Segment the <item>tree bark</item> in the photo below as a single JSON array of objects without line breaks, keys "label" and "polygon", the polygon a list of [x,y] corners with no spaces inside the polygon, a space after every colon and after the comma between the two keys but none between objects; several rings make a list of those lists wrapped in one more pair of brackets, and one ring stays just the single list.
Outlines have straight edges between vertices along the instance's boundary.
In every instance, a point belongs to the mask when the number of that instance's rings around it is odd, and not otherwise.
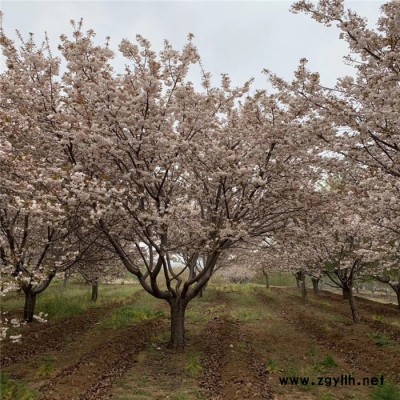
[{"label": "tree bark", "polygon": [[350,296],[351,294],[350,292],[352,291],[351,288],[347,287],[348,286],[343,286],[342,289],[343,299],[350,300]]},{"label": "tree bark", "polygon": [[313,290],[315,295],[319,295],[319,283],[320,279],[318,278],[312,277],[311,280],[312,280]]},{"label": "tree bark", "polygon": [[307,304],[308,300],[307,295],[306,281],[306,277],[304,273],[302,274],[301,275],[301,286],[302,296],[302,300],[304,304]]},{"label": "tree bark", "polygon": [[352,314],[352,316],[354,323],[359,323],[361,319],[360,320],[360,316],[358,312],[358,309],[356,301],[354,297],[352,288],[349,288],[349,301]]},{"label": "tree bark", "polygon": [[187,305],[187,302],[181,299],[173,299],[169,301],[171,309],[170,308],[171,316],[171,334],[170,341],[168,347],[172,349],[179,350],[183,350],[185,346],[186,341],[185,334],[185,313]]},{"label": "tree bark", "polygon": [[98,281],[94,281],[96,282],[92,282],[92,288],[91,297],[91,301],[96,302],[98,297]]},{"label": "tree bark", "polygon": [[391,287],[395,292],[397,296],[397,303],[399,311],[400,311],[400,283],[396,284],[398,285],[390,284]]},{"label": "tree bark", "polygon": [[264,273],[266,284],[266,288],[269,288],[269,276],[267,272]]},{"label": "tree bark", "polygon": [[36,304],[36,294],[34,294],[31,290],[27,289],[25,291],[24,318],[24,320],[28,323],[32,323]]}]

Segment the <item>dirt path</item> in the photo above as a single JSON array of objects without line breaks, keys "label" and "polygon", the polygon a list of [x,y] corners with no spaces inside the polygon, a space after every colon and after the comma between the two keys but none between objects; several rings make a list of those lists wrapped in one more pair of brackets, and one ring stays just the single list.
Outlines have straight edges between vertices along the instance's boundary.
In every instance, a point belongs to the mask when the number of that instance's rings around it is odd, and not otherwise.
[{"label": "dirt path", "polygon": [[242,322],[229,317],[230,301],[220,293],[218,301],[227,305],[226,315],[219,317],[215,317],[208,322],[203,330],[204,350],[202,358],[203,371],[200,380],[200,386],[206,399],[219,400],[262,399],[273,399],[268,379],[268,374],[265,365],[257,355],[252,344],[248,339],[241,328]]}]

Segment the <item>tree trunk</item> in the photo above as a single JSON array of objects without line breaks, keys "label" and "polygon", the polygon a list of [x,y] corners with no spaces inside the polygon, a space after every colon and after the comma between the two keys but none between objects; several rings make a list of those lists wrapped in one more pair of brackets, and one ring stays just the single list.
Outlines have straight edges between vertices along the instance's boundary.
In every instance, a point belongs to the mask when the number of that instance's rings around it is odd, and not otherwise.
[{"label": "tree trunk", "polygon": [[342,289],[343,299],[350,300],[351,290],[352,289],[346,286],[343,286]]},{"label": "tree trunk", "polygon": [[400,283],[396,284],[398,285],[390,284],[390,285],[393,290],[394,290],[397,296],[397,302],[399,310],[400,312]]},{"label": "tree trunk", "polygon": [[28,323],[32,323],[35,309],[36,301],[36,294],[32,293],[32,291],[26,289],[25,294],[24,315],[24,320]]},{"label": "tree trunk", "polygon": [[98,281],[94,281],[96,282],[92,282],[92,288],[91,297],[91,301],[96,302],[98,297]]},{"label": "tree trunk", "polygon": [[198,298],[203,298],[204,288],[205,287],[202,287],[199,292],[198,296],[200,297]]},{"label": "tree trunk", "polygon": [[358,309],[356,301],[354,297],[352,288],[349,288],[349,301],[352,314],[352,316],[354,323],[359,323],[360,321],[360,316],[358,312]]},{"label": "tree trunk", "polygon": [[305,274],[302,274],[301,279],[301,284],[302,296],[302,300],[304,304],[307,304],[307,293],[306,282],[306,278]]},{"label": "tree trunk", "polygon": [[70,276],[67,272],[64,272],[63,285],[64,289],[66,287]]},{"label": "tree trunk", "polygon": [[297,273],[296,274],[295,276],[296,280],[297,288],[301,289],[300,288],[300,279]]},{"label": "tree trunk", "polygon": [[170,341],[168,347],[172,349],[183,350],[185,346],[185,328],[184,324],[185,320],[185,314],[187,303],[181,299],[174,299],[170,301],[171,313],[171,332]]},{"label": "tree trunk", "polygon": [[269,288],[269,276],[267,272],[264,272],[264,274],[266,282],[266,288]]},{"label": "tree trunk", "polygon": [[313,290],[315,295],[319,295],[319,283],[320,279],[318,278],[312,277],[311,280],[312,280]]}]

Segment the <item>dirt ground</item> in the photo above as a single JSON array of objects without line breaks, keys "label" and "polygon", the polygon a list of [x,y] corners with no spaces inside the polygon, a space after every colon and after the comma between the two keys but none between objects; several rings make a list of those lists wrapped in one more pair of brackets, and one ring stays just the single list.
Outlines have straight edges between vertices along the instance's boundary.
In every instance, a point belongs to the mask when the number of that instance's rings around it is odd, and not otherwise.
[{"label": "dirt ground", "polygon": [[358,299],[362,322],[357,325],[351,323],[348,303],[335,293],[323,292],[317,297],[310,293],[308,305],[302,304],[299,292],[295,289],[281,288],[266,289],[260,286],[229,285],[208,287],[204,298],[193,300],[187,312],[187,347],[184,353],[174,353],[166,348],[169,326],[167,305],[142,294],[133,296],[132,305],[141,302],[161,311],[167,315],[146,318],[118,329],[99,327],[120,305],[112,303],[101,309],[90,309],[85,314],[60,321],[24,327],[22,344],[3,344],[0,359],[2,370],[13,380],[35,391],[38,400],[164,399],[175,400],[298,399],[328,400],[333,399],[369,399],[376,388],[370,385],[341,386],[311,385],[282,385],[279,378],[292,376],[307,377],[313,380],[351,374],[358,380],[368,377],[384,377],[384,381],[400,385],[400,314],[396,306]]}]

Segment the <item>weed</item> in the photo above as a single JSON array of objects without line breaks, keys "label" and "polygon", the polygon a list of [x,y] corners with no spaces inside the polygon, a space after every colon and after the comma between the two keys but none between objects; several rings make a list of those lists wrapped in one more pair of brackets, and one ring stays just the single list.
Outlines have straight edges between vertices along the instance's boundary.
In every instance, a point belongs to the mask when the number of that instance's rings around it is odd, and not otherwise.
[{"label": "weed", "polygon": [[189,309],[186,314],[187,318],[187,320],[193,323],[204,323],[206,320],[206,315],[202,311],[191,309]]},{"label": "weed", "polygon": [[317,364],[314,366],[314,370],[317,372],[323,373],[333,368],[337,367],[337,364],[331,355],[328,355],[325,359],[321,361]]},{"label": "weed", "polygon": [[379,333],[375,333],[368,335],[374,340],[375,344],[381,347],[386,347],[392,344],[391,340],[387,337],[386,336]]},{"label": "weed", "polygon": [[400,388],[390,383],[385,383],[385,384],[379,387],[373,392],[371,396],[371,400],[396,400],[400,399]]},{"label": "weed", "polygon": [[43,300],[38,302],[38,310],[48,315],[53,318],[67,318],[75,315],[79,315],[83,313],[88,307],[85,298],[80,297],[74,298],[68,298],[68,300],[61,294],[56,294],[52,296],[48,296]]},{"label": "weed", "polygon": [[279,367],[277,362],[275,360],[271,359],[267,361],[267,368],[266,366],[267,371],[271,372],[272,373],[279,373],[283,371],[279,368]]},{"label": "weed", "polygon": [[164,311],[155,311],[149,308],[139,308],[135,306],[129,305],[131,306],[125,306],[116,310],[109,318],[102,322],[99,326],[101,328],[112,329],[116,329],[136,323],[146,320],[152,319],[158,317],[164,316]]},{"label": "weed", "polygon": [[256,311],[248,310],[240,310],[238,311],[233,311],[231,314],[234,319],[237,319],[241,321],[248,322],[258,320],[262,319],[261,318],[261,313]]},{"label": "weed", "polygon": [[2,373],[0,375],[0,392],[2,400],[32,400],[36,398],[36,393],[32,390],[28,389],[24,384],[14,381],[8,378],[9,377]]},{"label": "weed", "polygon": [[53,375],[54,371],[54,359],[50,358],[45,358],[43,363],[39,368],[36,375],[39,377],[46,378],[50,377]]},{"label": "weed", "polygon": [[308,354],[311,356],[316,356],[317,352],[317,350],[314,344],[311,344],[310,349]]},{"label": "weed", "polygon": [[198,354],[191,354],[189,358],[189,360],[185,368],[190,374],[194,376],[198,376],[201,372],[203,369],[203,368],[200,361],[200,355]]},{"label": "weed", "polygon": [[382,322],[384,321],[384,317],[381,315],[377,315],[375,314],[371,316],[372,319],[376,321]]}]

